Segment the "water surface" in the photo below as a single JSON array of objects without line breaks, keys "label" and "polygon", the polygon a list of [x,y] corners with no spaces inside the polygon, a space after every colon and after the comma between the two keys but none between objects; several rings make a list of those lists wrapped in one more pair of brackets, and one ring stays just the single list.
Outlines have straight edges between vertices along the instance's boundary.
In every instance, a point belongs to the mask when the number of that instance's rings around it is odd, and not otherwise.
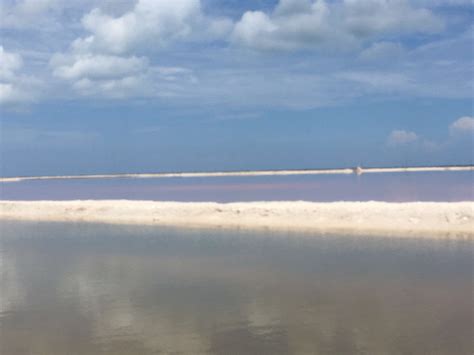
[{"label": "water surface", "polygon": [[229,231],[225,230],[183,230],[168,228],[85,224],[2,222],[0,232],[0,354],[24,354],[393,354],[472,354],[473,312],[472,282],[473,274],[473,241],[453,240],[429,240],[335,236],[311,234]]},{"label": "water surface", "polygon": [[147,179],[135,178],[87,179],[41,180],[0,183],[0,198],[7,200],[43,200],[97,199],[171,200],[176,201],[214,201],[221,202],[244,201],[304,200],[311,201],[363,201],[372,200],[401,202],[412,201],[474,201],[474,171],[438,172],[376,173],[358,175],[349,174],[278,176],[201,177],[197,178],[153,178]]}]

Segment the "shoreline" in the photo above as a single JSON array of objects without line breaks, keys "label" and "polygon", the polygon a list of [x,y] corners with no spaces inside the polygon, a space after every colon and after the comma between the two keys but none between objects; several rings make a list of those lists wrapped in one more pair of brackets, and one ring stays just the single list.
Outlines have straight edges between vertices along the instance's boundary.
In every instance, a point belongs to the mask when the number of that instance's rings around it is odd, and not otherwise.
[{"label": "shoreline", "polygon": [[127,178],[140,178],[144,179],[157,178],[176,178],[223,177],[252,176],[277,176],[300,175],[315,175],[338,174],[350,174],[383,173],[420,172],[468,171],[474,171],[474,166],[454,166],[404,167],[382,167],[366,168],[362,167],[329,169],[307,169],[285,170],[267,170],[245,171],[204,172],[180,172],[158,173],[133,173],[111,174],[73,175],[41,176],[0,177],[0,183],[8,183],[35,180],[54,180],[77,179],[104,179]]},{"label": "shoreline", "polygon": [[331,202],[325,203],[300,201],[223,203],[207,202],[172,202],[116,200],[73,200],[71,201],[0,201],[0,220],[74,222],[94,222],[116,224],[157,225],[196,228],[202,227],[209,228],[274,229],[293,231],[317,231],[327,233],[398,235],[409,237],[420,236],[432,238],[441,238],[446,235],[474,239],[474,202],[415,202],[399,203],[370,201],[366,202]]}]

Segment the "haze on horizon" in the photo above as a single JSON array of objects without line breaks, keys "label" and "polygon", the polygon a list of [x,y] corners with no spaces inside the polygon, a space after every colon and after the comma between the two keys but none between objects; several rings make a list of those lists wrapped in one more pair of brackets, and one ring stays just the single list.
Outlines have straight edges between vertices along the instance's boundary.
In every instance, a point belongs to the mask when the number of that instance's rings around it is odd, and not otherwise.
[{"label": "haze on horizon", "polygon": [[367,166],[473,165],[474,124],[472,100],[473,88],[473,5],[471,0],[177,0],[76,0],[0,0],[0,176],[101,174],[127,172],[174,171],[222,171],[353,167]]}]

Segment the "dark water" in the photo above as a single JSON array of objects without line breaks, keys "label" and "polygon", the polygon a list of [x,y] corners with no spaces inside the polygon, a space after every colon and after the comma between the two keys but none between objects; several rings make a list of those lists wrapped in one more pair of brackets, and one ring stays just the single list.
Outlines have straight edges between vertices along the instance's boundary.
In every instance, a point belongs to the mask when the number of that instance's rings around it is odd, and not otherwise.
[{"label": "dark water", "polygon": [[364,174],[360,176],[354,174],[342,175],[310,175],[288,176],[177,178],[145,179],[134,178],[46,180],[28,181],[9,183],[0,183],[0,198],[7,200],[31,200],[52,199],[56,200],[79,199],[125,199],[191,201],[215,201],[222,202],[268,200],[349,201],[381,200],[386,201],[459,201],[474,200],[474,171],[465,172],[435,172]]},{"label": "dark water", "polygon": [[182,231],[177,229],[79,224],[2,222],[0,240],[0,351],[2,355],[33,354],[362,354],[473,354],[473,241],[373,238],[213,230]]}]

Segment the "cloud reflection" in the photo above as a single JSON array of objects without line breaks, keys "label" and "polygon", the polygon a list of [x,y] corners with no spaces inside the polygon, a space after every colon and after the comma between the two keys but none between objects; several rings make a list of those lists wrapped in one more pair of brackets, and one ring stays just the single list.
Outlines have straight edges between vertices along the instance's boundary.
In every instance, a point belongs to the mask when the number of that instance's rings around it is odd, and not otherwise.
[{"label": "cloud reflection", "polygon": [[360,351],[370,353],[431,352],[452,353],[453,349],[468,353],[471,346],[469,334],[472,330],[472,301],[471,296],[472,256],[469,252],[471,241],[434,241],[386,239],[357,239],[317,236],[259,235],[243,232],[182,231],[170,229],[71,224],[24,224],[4,222],[0,247],[2,285],[0,323],[0,349],[9,354],[36,353],[63,354],[73,349],[79,354],[102,353],[126,354],[133,353],[236,353],[273,353],[354,353]]}]

